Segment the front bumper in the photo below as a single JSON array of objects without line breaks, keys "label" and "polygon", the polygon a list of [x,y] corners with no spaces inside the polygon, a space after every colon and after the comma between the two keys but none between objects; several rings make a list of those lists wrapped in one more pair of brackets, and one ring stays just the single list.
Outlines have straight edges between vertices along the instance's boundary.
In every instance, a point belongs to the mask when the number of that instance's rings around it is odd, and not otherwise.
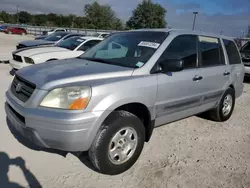
[{"label": "front bumper", "polygon": [[28,66],[33,64],[28,64],[24,62],[19,62],[14,60],[10,60],[9,62],[10,66],[14,69],[18,69],[18,70],[22,68]]},{"label": "front bumper", "polygon": [[93,125],[98,118],[96,115],[90,112],[86,113],[68,113],[61,111],[52,111],[51,109],[37,108],[27,108],[16,102],[17,99],[13,100],[14,96],[13,97],[9,91],[6,94],[6,100],[5,109],[7,117],[9,121],[9,126],[14,129],[20,134],[35,144],[41,147],[46,148],[51,148],[66,151],[87,151],[89,148],[94,138],[89,138],[89,133]]}]

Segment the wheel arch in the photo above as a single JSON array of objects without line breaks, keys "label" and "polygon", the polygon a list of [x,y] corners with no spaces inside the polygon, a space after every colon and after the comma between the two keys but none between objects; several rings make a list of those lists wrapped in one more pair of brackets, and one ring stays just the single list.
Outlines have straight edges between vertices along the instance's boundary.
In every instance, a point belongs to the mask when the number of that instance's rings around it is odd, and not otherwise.
[{"label": "wheel arch", "polygon": [[47,62],[57,60],[59,59],[56,58],[52,58],[46,61]]},{"label": "wheel arch", "polygon": [[151,114],[147,106],[141,103],[135,102],[134,103],[130,103],[120,106],[113,111],[117,111],[122,110],[127,111],[133,114],[139,118],[142,122],[145,128],[145,140],[147,143],[150,139],[155,125],[155,120],[151,120]]}]

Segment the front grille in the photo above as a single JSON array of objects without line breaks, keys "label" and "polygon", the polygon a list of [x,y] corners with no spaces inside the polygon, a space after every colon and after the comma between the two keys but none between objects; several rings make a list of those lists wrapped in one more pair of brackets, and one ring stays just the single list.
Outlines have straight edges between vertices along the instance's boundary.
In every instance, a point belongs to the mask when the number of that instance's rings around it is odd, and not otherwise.
[{"label": "front grille", "polygon": [[21,56],[20,56],[13,54],[13,60],[17,61],[18,62],[22,62],[22,60]]},{"label": "front grille", "polygon": [[11,112],[15,115],[18,120],[24,124],[25,124],[25,119],[22,115],[17,112],[8,104],[7,104]]},{"label": "front grille", "polygon": [[26,47],[28,47],[22,44],[18,44],[16,47],[16,49],[21,49]]},{"label": "front grille", "polygon": [[12,83],[11,87],[11,91],[17,98],[23,102],[25,102],[30,98],[34,91],[36,87],[35,85],[27,81],[22,78],[18,77],[20,76],[15,76],[15,77]]}]

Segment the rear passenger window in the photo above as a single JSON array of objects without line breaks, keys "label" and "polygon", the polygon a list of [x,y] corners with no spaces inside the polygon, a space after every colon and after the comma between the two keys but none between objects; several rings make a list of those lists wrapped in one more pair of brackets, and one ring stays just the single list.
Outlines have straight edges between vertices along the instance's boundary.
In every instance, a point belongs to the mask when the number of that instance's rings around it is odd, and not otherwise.
[{"label": "rear passenger window", "polygon": [[223,42],[225,46],[228,56],[229,62],[229,64],[241,64],[241,59],[238,51],[236,46],[234,42],[229,40],[223,39]]},{"label": "rear passenger window", "polygon": [[183,60],[184,62],[184,69],[195,68],[197,67],[197,37],[194,35],[180,35],[182,36],[177,36],[169,45],[162,55],[158,61],[158,62],[162,62],[168,60],[174,59],[175,60]]},{"label": "rear passenger window", "polygon": [[202,66],[205,67],[216,66],[225,64],[225,61],[223,52],[221,44],[218,38],[207,37],[203,36],[199,36],[199,43],[201,54]]}]

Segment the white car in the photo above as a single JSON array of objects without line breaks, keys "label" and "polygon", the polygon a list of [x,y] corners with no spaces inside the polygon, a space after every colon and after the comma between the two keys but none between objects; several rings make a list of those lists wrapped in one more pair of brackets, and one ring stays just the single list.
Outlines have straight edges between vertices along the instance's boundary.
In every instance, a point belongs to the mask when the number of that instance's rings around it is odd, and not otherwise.
[{"label": "white car", "polygon": [[100,33],[95,33],[92,35],[93,37],[104,38],[108,37],[110,34],[111,33],[98,32]]},{"label": "white car", "polygon": [[49,35],[56,32],[67,32],[67,29],[57,28],[53,29],[52,29],[46,32],[47,35]]},{"label": "white car", "polygon": [[79,56],[83,54],[84,52],[98,43],[104,39],[93,37],[83,37],[75,36],[77,37],[72,37],[61,42],[53,46],[42,47],[38,47],[18,50],[12,53],[14,59],[10,60],[10,64],[13,69],[20,69],[29,65],[43,63],[49,61],[63,59],[74,58]]}]

